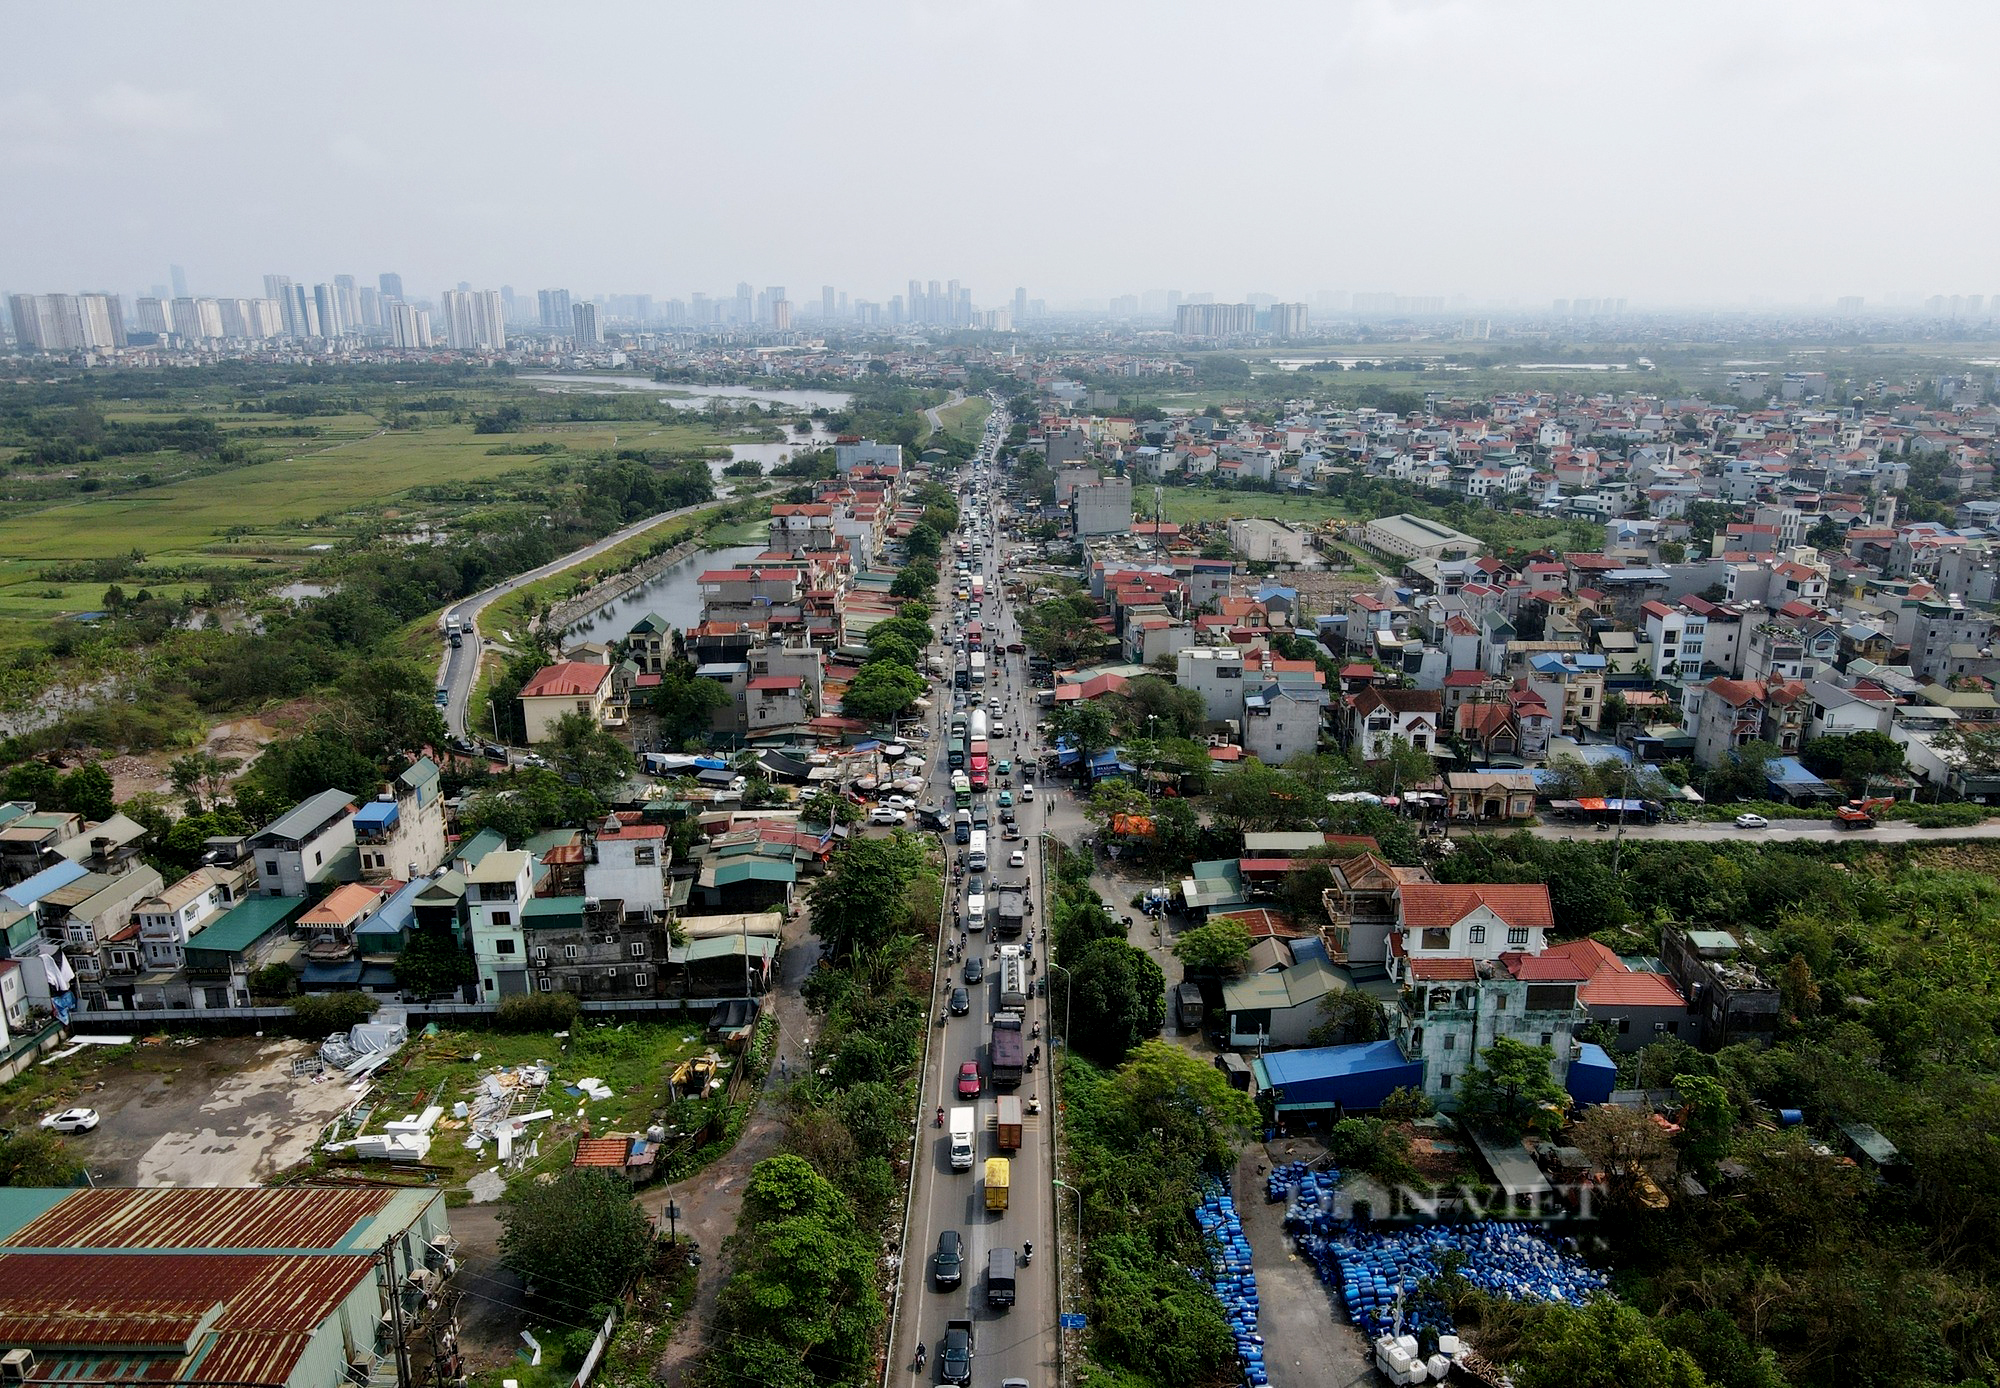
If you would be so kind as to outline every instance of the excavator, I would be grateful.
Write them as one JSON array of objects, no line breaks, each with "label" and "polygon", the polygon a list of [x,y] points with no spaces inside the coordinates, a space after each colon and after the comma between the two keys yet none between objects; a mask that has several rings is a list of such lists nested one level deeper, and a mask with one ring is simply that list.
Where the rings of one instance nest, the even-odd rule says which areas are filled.
[{"label": "excavator", "polygon": [[1896,803],[1892,797],[1852,800],[1838,808],[1835,813],[1834,822],[1839,829],[1848,830],[1874,828],[1877,822],[1875,812]]}]

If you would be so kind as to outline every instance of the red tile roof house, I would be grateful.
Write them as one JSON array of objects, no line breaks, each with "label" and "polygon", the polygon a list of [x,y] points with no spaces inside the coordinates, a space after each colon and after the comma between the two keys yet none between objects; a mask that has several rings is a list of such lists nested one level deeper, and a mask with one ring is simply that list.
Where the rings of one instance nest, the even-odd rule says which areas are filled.
[{"label": "red tile roof house", "polygon": [[1631,970],[1612,950],[1595,940],[1587,939],[1548,948],[1543,957],[1561,956],[1574,964],[1584,979],[1578,996],[1593,1022],[1605,1022],[1614,1033],[1606,1048],[1633,1052],[1667,1036],[1695,1040],[1699,1019],[1689,1013],[1687,1002],[1672,980],[1663,973]]},{"label": "red tile roof house", "polygon": [[541,669],[521,690],[519,695],[529,746],[550,740],[555,725],[565,714],[583,712],[602,725],[610,715],[612,666],[605,664],[587,664],[579,662],[561,662]]}]

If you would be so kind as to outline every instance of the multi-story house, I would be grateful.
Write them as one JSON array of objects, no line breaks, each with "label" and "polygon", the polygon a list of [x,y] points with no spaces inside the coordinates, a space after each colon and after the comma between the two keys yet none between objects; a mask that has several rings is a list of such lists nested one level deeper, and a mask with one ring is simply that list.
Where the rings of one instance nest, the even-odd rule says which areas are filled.
[{"label": "multi-story house", "polygon": [[533,894],[534,855],[519,849],[498,849],[488,853],[464,872],[466,887],[465,904],[481,1002],[528,992],[528,973],[522,912]]},{"label": "multi-story house", "polygon": [[1418,750],[1432,752],[1441,739],[1442,699],[1438,690],[1368,688],[1353,696],[1349,702],[1349,743],[1363,761],[1375,761],[1387,755],[1395,740],[1402,739]]},{"label": "multi-story house", "polygon": [[1233,647],[1194,646],[1182,649],[1177,654],[1177,682],[1180,687],[1191,689],[1203,697],[1208,722],[1240,721],[1243,715],[1244,697],[1244,660],[1241,652]]},{"label": "multi-story house", "polygon": [[297,898],[307,897],[315,885],[335,879],[342,869],[354,867],[350,860],[355,840],[353,817],[354,796],[337,788],[317,793],[248,838],[248,847],[257,864],[257,893],[263,896]]},{"label": "multi-story house", "polygon": [[1669,924],[1662,933],[1660,961],[1663,968],[1679,990],[1696,1025],[1696,1035],[1680,1034],[1709,1051],[1740,1042],[1768,1044],[1778,1029],[1781,1007],[1780,993],[1744,955],[1737,937],[1725,931],[1693,931]]},{"label": "multi-story house", "polygon": [[195,932],[237,905],[249,880],[248,875],[227,867],[205,866],[191,872],[156,895],[140,902],[135,910],[137,936],[145,968],[150,971],[177,971],[185,966],[185,947]]},{"label": "multi-story house", "polygon": [[1641,607],[1652,676],[1657,682],[1698,679],[1703,664],[1707,619],[1683,607],[1652,600]]},{"label": "multi-story house", "polygon": [[643,674],[660,674],[674,658],[673,629],[663,618],[649,613],[642,617],[627,633],[626,646],[629,659],[633,660]]},{"label": "multi-story house", "polygon": [[1839,655],[1840,631],[1838,625],[1809,616],[1780,615],[1771,620],[1752,624],[1744,650],[1742,678],[1752,682],[1811,679],[1832,668]]},{"label": "multi-story house", "polygon": [[1994,666],[1995,614],[1968,606],[1961,600],[1949,598],[1915,601],[1906,608],[1913,617],[1909,662],[1913,673],[1921,680],[1944,683],[1956,675],[1985,672]]},{"label": "multi-story house", "polygon": [[447,828],[440,768],[425,756],[401,773],[381,795],[357,808],[353,820],[361,880],[369,882],[397,879],[407,881],[433,872],[443,860],[447,849]]},{"label": "multi-story house", "polygon": [[566,661],[540,669],[519,693],[527,742],[532,746],[548,741],[561,718],[572,713],[580,713],[603,725],[613,720],[611,665]]},{"label": "multi-story house", "polygon": [[584,999],[624,999],[660,996],[668,939],[664,918],[658,919],[614,897],[535,897],[525,905],[524,916],[528,958],[534,990],[541,992],[570,992]]},{"label": "multi-story house", "polygon": [[1549,1050],[1552,1077],[1561,1083],[1573,1055],[1573,1029],[1584,1020],[1577,989],[1587,976],[1572,960],[1542,953],[1553,918],[1546,886],[1538,885],[1459,885],[1409,884],[1398,890],[1398,919],[1389,941],[1389,977],[1400,989],[1400,1004],[1392,1011],[1392,1033],[1407,1058],[1424,1066],[1424,1091],[1447,1102],[1456,1084],[1500,1036]]},{"label": "multi-story house", "polygon": [[79,999],[87,1008],[132,1007],[134,989],[143,970],[143,954],[132,913],[135,905],[159,892],[163,884],[159,873],[147,865],[113,876],[90,873],[42,897],[40,904],[43,936],[61,947],[75,973]]},{"label": "multi-story house", "polygon": [[583,890],[589,900],[621,900],[626,913],[647,918],[667,915],[667,880],[673,856],[663,825],[629,821],[612,814],[592,833],[586,835],[584,847]]},{"label": "multi-story house", "polygon": [[1326,692],[1315,685],[1269,680],[1244,696],[1243,744],[1246,750],[1268,765],[1282,765],[1298,757],[1317,751],[1320,730],[1328,700]]},{"label": "multi-story house", "polygon": [[1796,681],[1753,682],[1748,680],[1716,679],[1688,687],[1683,696],[1683,723],[1695,736],[1694,756],[1698,765],[1711,768],[1721,765],[1736,748],[1753,741],[1768,741],[1787,753],[1797,752],[1803,742],[1809,704],[1804,683]]},{"label": "multi-story house", "polygon": [[807,697],[804,678],[797,675],[771,675],[750,678],[745,687],[746,736],[801,728],[813,715],[813,706]]},{"label": "multi-story house", "polygon": [[0,878],[9,884],[19,882],[40,871],[56,859],[55,848],[57,844],[73,839],[82,831],[84,821],[79,814],[31,811],[9,818],[0,829]]}]

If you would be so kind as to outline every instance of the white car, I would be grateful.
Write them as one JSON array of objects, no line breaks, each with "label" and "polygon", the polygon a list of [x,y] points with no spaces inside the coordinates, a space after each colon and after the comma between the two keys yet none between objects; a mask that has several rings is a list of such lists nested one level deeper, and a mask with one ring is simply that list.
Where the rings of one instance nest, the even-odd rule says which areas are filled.
[{"label": "white car", "polygon": [[880,807],[906,812],[915,808],[915,802],[907,796],[899,794],[892,794],[881,798]]},{"label": "white car", "polygon": [[1024,867],[1026,862],[1024,850],[1017,848],[1010,855],[1008,861],[1009,867],[1016,868]]},{"label": "white car", "polygon": [[1021,785],[1020,796],[1021,800],[1026,801],[1032,801],[1035,797],[1035,788],[1033,784],[1025,782]]},{"label": "white car", "polygon": [[870,825],[901,826],[907,822],[907,813],[901,810],[884,806],[872,810],[867,818]]},{"label": "white car", "polygon": [[1769,827],[1769,822],[1765,817],[1752,813],[1745,813],[1736,817],[1734,822],[1736,827],[1746,829],[1761,829]]},{"label": "white car", "polygon": [[44,1129],[67,1134],[75,1134],[89,1131],[99,1126],[100,1116],[94,1109],[78,1107],[49,1115],[41,1120],[39,1126]]}]

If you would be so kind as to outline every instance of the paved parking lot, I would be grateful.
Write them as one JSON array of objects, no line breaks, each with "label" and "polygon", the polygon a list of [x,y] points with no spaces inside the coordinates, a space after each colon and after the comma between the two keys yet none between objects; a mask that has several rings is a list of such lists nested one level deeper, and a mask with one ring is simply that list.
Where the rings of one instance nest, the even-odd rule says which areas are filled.
[{"label": "paved parking lot", "polygon": [[103,1118],[97,1131],[70,1140],[98,1182],[115,1184],[204,1187],[258,1184],[306,1157],[327,1121],[350,1103],[354,1096],[337,1080],[294,1080],[290,1061],[314,1049],[302,1041],[228,1037],[181,1046],[172,1042],[101,1055],[89,1051],[32,1071],[34,1100],[8,1116],[22,1125],[73,1103],[97,1109]]},{"label": "paved parking lot", "polygon": [[1265,1203],[1264,1172],[1273,1164],[1296,1159],[1309,1160],[1320,1151],[1316,1144],[1280,1140],[1269,1147],[1253,1143],[1246,1148],[1235,1173],[1234,1194],[1252,1254],[1260,1295],[1260,1331],[1264,1338],[1265,1364],[1273,1388],[1349,1388],[1378,1381],[1361,1333],[1351,1325],[1309,1263],[1293,1252],[1283,1228],[1284,1205]]}]

